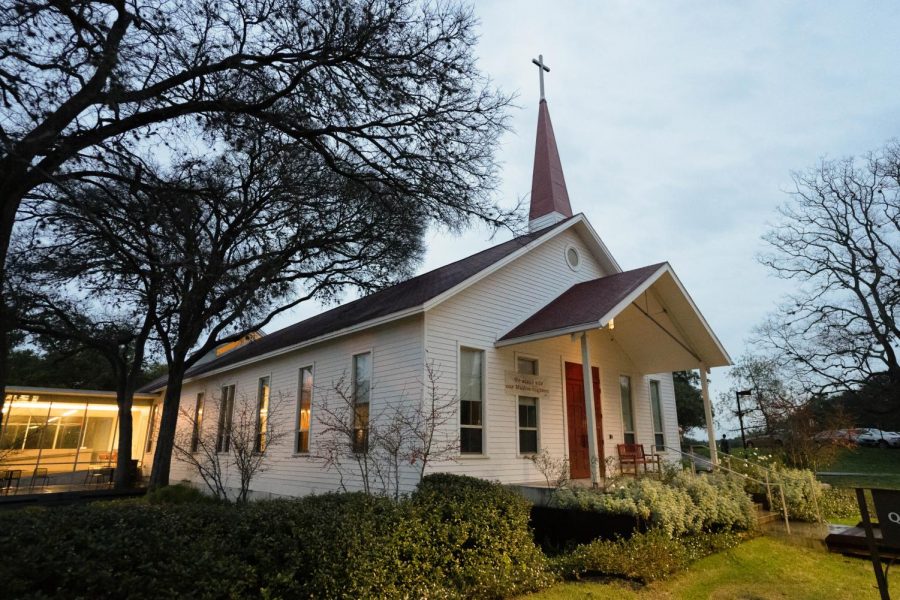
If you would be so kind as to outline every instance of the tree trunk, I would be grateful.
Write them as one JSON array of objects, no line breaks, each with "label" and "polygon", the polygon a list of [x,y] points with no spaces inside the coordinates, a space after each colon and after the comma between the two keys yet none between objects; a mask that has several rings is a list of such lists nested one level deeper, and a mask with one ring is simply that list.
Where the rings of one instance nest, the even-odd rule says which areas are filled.
[{"label": "tree trunk", "polygon": [[126,378],[126,383],[120,384],[117,394],[119,433],[117,457],[114,480],[114,489],[128,489],[133,483],[133,472],[131,467],[132,455],[133,429],[132,409],[133,403],[133,391]]},{"label": "tree trunk", "polygon": [[6,191],[9,186],[7,182],[3,182],[0,186],[0,201],[2,205],[0,209],[0,410],[2,410],[5,400],[5,390],[8,374],[9,334],[13,326],[12,316],[9,310],[5,284],[6,278],[6,261],[14,222],[17,209],[21,200],[21,195],[17,198],[7,197]]},{"label": "tree trunk", "polygon": [[176,358],[170,366],[156,446],[149,484],[150,490],[169,485],[169,475],[177,426],[183,377],[186,370],[183,358]]}]

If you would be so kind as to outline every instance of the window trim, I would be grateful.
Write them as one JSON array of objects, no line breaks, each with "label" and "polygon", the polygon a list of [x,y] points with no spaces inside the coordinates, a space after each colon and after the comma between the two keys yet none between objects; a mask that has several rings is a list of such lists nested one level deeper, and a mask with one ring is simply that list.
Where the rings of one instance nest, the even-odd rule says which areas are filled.
[{"label": "window trim", "polygon": [[[541,452],[541,422],[540,415],[541,405],[540,398],[536,396],[516,396],[516,429],[517,433],[516,437],[517,455],[521,457],[531,457]],[[522,399],[530,399],[535,401],[535,427],[522,428],[519,413]],[[536,435],[536,447],[534,451],[524,452],[521,447],[521,431],[534,431]]]},{"label": "window trim", "polygon": [[230,452],[230,435],[224,436],[223,429],[225,425],[223,414],[223,410],[225,406],[225,395],[224,390],[227,388],[233,388],[230,405],[229,426],[233,423],[234,400],[237,388],[236,383],[229,383],[220,385],[220,390],[223,390],[219,406],[218,424],[215,450],[215,454],[226,453]]},{"label": "window trim", "polygon": [[[653,447],[656,452],[666,452],[666,447],[665,418],[662,403],[662,398],[661,381],[657,379],[648,379],[648,391],[651,408],[651,426],[653,430]],[[660,427],[659,431],[656,430],[654,412],[658,412]],[[654,384],[657,391],[657,397],[656,406],[654,409],[654,403],[653,394]],[[663,442],[661,446],[656,443],[656,436],[661,436]]]},{"label": "window trim", "polygon": [[487,382],[488,378],[487,355],[486,349],[475,345],[457,342],[457,393],[459,406],[457,416],[457,431],[461,433],[463,426],[462,422],[461,393],[462,385],[461,358],[462,350],[480,352],[482,357],[481,390],[481,427],[466,425],[465,428],[481,428],[481,452],[463,452],[461,438],[457,454],[459,458],[488,458],[487,412],[486,408],[487,402]]},{"label": "window trim", "polygon": [[[628,374],[619,373],[619,380],[620,404],[620,416],[622,425],[623,443],[628,443],[637,444],[637,425],[635,416],[634,393],[633,377]],[[628,382],[629,396],[629,407],[631,415],[631,423],[632,427],[631,431],[626,430],[625,415],[622,393],[622,378],[627,378]],[[626,440],[629,433],[633,436],[633,441],[629,442]]]},{"label": "window trim", "polygon": [[[368,432],[371,419],[371,412],[374,370],[374,352],[372,348],[368,348],[352,353],[350,361],[351,367],[351,391],[353,403],[353,418],[355,427],[356,403],[357,405],[356,392],[356,357],[368,354],[369,358],[368,379],[369,377],[368,402],[369,412],[367,416],[366,427],[365,452],[367,453],[369,449],[368,438]],[[364,453],[356,449],[354,438],[353,443],[353,453]]]},{"label": "window trim", "polygon": [[[533,456],[541,451],[541,398],[536,396],[516,395],[516,446],[517,456],[525,458]],[[535,400],[536,420],[536,425],[533,429],[536,433],[536,450],[533,452],[523,452],[521,448],[521,438],[520,431],[522,431],[520,424],[518,410],[519,412],[520,402],[522,398],[531,398]],[[519,374],[519,359],[533,361],[535,369],[534,376],[540,376],[541,372],[541,362],[540,358],[532,354],[514,351],[514,370]],[[529,431],[533,428],[525,428]]]},{"label": "window trim", "polygon": [[[564,259],[566,264],[573,272],[577,272],[580,270],[583,263],[582,253],[580,249],[573,244],[570,243],[566,245],[564,252]],[[577,257],[577,261],[574,265],[569,257],[569,251],[574,251]]]},{"label": "window trim", "polygon": [[[310,455],[312,423],[312,409],[316,377],[315,368],[315,361],[298,367],[297,402],[296,402],[294,424],[294,436],[292,452],[292,456],[306,456]],[[310,387],[308,427],[307,428],[307,450],[303,451],[298,450],[299,437],[302,430],[300,428],[300,418],[302,397],[303,375],[304,370],[309,370],[312,379],[312,383]]]},{"label": "window trim", "polygon": [[263,379],[267,379],[268,391],[268,395],[266,410],[266,434],[268,433],[272,396],[272,374],[268,373],[257,378],[257,394],[255,416],[255,432],[254,447],[253,451],[256,453],[264,453],[268,444],[264,442],[260,449],[260,405],[259,407],[260,399],[261,383]]},{"label": "window trim", "polygon": [[518,365],[519,359],[534,361],[535,365],[535,369],[536,371],[535,376],[540,376],[541,372],[541,361],[537,356],[526,353],[516,351],[512,354],[514,355],[513,365],[514,369],[518,374]]}]

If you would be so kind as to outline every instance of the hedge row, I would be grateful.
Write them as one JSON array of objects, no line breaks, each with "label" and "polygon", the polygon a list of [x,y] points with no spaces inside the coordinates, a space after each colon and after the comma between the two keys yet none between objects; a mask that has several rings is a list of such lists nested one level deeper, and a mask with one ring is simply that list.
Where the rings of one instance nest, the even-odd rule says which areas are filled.
[{"label": "hedge row", "polygon": [[0,514],[0,546],[7,550],[9,560],[0,561],[0,577],[6,597],[29,598],[243,598],[252,597],[275,598],[507,597],[540,588],[552,580],[543,555],[533,542],[528,526],[529,506],[519,495],[501,486],[469,478],[439,475],[429,476],[409,499],[399,502],[357,494],[323,495],[294,500],[257,502],[244,506],[193,503],[153,504],[142,502],[108,503],[49,510],[36,509]]}]

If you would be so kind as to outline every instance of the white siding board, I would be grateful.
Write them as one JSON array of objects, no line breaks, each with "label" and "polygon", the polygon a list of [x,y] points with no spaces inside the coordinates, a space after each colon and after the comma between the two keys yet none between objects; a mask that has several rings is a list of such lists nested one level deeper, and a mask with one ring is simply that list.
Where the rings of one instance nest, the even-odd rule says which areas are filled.
[{"label": "white siding board", "polygon": [[[331,393],[331,386],[345,375],[349,377],[353,354],[372,351],[372,374],[371,409],[373,416],[385,403],[401,398],[410,402],[421,402],[423,357],[422,316],[416,316],[349,336],[265,360],[214,376],[186,384],[182,394],[182,406],[193,410],[197,391],[206,391],[209,409],[204,416],[204,426],[215,429],[219,420],[211,400],[218,395],[222,385],[236,383],[236,400],[241,394],[255,402],[259,377],[271,376],[271,396],[276,404],[280,395],[283,399],[282,410],[271,416],[272,420],[293,431],[296,408],[300,367],[314,365],[314,387],[311,408],[310,455],[294,455],[292,434],[267,449],[270,454],[267,470],[256,477],[250,486],[257,495],[285,495],[296,496],[340,489],[338,474],[322,468],[320,459],[315,458],[318,425],[316,411]],[[203,485],[182,463],[173,462],[172,480],[185,479]],[[404,475],[404,488],[408,489],[415,484],[411,472]],[[350,489],[357,489],[360,481],[351,477],[347,482]],[[186,419],[180,419],[179,427],[189,427]]]}]

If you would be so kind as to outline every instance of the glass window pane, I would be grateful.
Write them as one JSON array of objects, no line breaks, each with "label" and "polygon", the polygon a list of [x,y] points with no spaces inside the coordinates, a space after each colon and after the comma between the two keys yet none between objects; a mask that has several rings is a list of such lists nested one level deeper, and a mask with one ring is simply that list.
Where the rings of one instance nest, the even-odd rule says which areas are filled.
[{"label": "glass window pane", "polygon": [[519,427],[536,428],[537,426],[537,398],[521,397],[519,400]]},{"label": "glass window pane", "polygon": [[463,349],[460,352],[460,422],[461,426],[460,437],[460,452],[465,453],[483,453],[483,360],[483,351]]},{"label": "glass window pane", "polygon": [[220,405],[216,448],[217,452],[227,452],[230,448],[230,435],[232,427],[235,387],[233,384],[222,388],[222,396]]},{"label": "glass window pane", "polygon": [[204,393],[197,393],[195,408],[191,447],[191,452],[197,452],[200,444],[200,436],[202,433],[202,425],[204,406]]},{"label": "glass window pane", "polygon": [[650,381],[650,390],[651,408],[654,431],[655,446],[661,451],[665,444],[664,437],[659,381]]},{"label": "glass window pane", "polygon": [[367,353],[354,356],[354,399],[356,404],[364,404],[369,403],[370,387],[370,354]]},{"label": "glass window pane", "polygon": [[631,441],[628,441],[626,435],[626,443],[634,443],[634,421],[631,391],[631,384],[630,377],[626,376],[620,376],[620,389],[623,423],[623,428],[625,433],[631,433]]},{"label": "glass window pane", "polygon": [[460,449],[462,453],[481,453],[483,449],[482,442],[482,432],[481,428],[471,428],[463,427],[460,432]]},{"label": "glass window pane", "polygon": [[463,349],[460,354],[460,399],[464,401],[481,402],[483,390],[482,380],[483,360],[483,353],[480,351]]},{"label": "glass window pane", "polygon": [[353,383],[354,395],[354,428],[353,451],[358,452],[364,452],[368,450],[369,404],[370,400],[371,358],[370,352],[353,356],[353,364],[354,379]]},{"label": "glass window pane", "polygon": [[269,377],[264,377],[259,379],[258,388],[257,421],[255,445],[255,451],[260,452],[264,452],[266,445],[266,436],[268,416],[270,389]]},{"label": "glass window pane", "polygon": [[520,453],[525,454],[529,453],[533,454],[538,452],[537,443],[537,430],[520,430],[519,435],[519,449]]},{"label": "glass window pane", "polygon": [[311,367],[303,367],[300,372],[300,383],[297,430],[295,452],[300,453],[309,452],[309,438],[310,414],[313,379],[312,371]]},{"label": "glass window pane", "polygon": [[517,358],[517,369],[518,373],[522,374],[526,374],[537,375],[537,361],[533,359],[523,358]]}]

